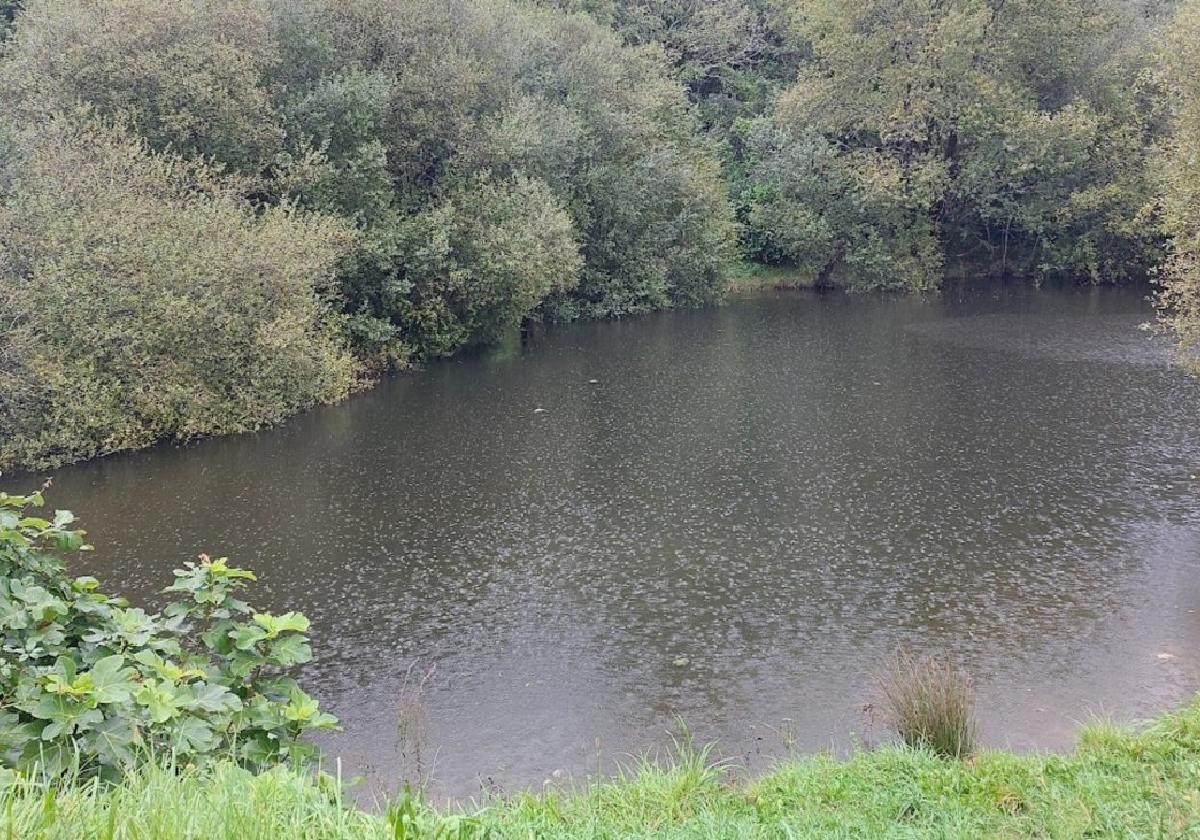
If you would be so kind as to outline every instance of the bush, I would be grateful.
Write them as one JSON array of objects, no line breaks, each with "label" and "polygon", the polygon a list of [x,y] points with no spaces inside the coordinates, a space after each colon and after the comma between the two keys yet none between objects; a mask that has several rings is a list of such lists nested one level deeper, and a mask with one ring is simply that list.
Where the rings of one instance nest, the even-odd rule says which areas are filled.
[{"label": "bush", "polygon": [[811,54],[801,61],[795,84],[777,97],[775,109],[754,121],[768,126],[745,136],[744,177],[735,181],[752,256],[809,267],[815,256],[821,259],[820,272],[852,287],[938,287],[946,256],[981,260],[1003,272],[1065,275],[1100,283],[1143,278],[1161,254],[1159,230],[1145,206],[1153,199],[1146,152],[1155,145],[1159,130],[1144,77],[1160,14],[1124,3],[1071,0],[993,4],[977,0],[932,5],[922,0],[866,0],[856,3],[810,0],[793,6],[796,34],[810,45]]},{"label": "bush", "polygon": [[85,102],[107,118],[123,118],[156,149],[209,158],[247,173],[258,173],[283,147],[284,135],[266,78],[279,58],[272,38],[268,5],[262,0],[80,0],[38,0],[27,5],[9,43],[0,88],[0,95],[25,119]]},{"label": "bush", "polygon": [[1174,334],[1179,361],[1192,372],[1200,374],[1200,68],[1200,2],[1190,0],[1180,6],[1163,51],[1167,61],[1166,90],[1172,125],[1172,133],[1161,156],[1161,206],[1165,228],[1171,237],[1169,258],[1163,267],[1163,288],[1159,299],[1163,322]]},{"label": "bush", "polygon": [[317,403],[335,401],[349,392],[355,373],[327,287],[352,234],[335,219],[285,206],[258,211],[242,199],[237,180],[219,178],[205,165],[150,151],[143,142],[89,119],[57,116],[18,133],[17,153],[0,160],[0,189],[9,184],[0,212],[0,376],[0,467],[48,465],[150,444],[164,438],[180,439],[261,428]]},{"label": "bush", "polygon": [[[280,12],[285,77],[294,79],[284,111],[349,177],[376,185],[384,164],[391,177],[394,202],[337,200],[362,226],[376,233],[389,227],[396,209],[404,211],[389,272],[383,258],[346,277],[347,303],[360,332],[393,333],[424,355],[440,355],[463,343],[485,342],[539,305],[535,317],[604,316],[712,301],[724,291],[724,268],[737,236],[713,151],[697,134],[696,118],[658,49],[625,47],[616,35],[585,16],[503,0],[309,0]],[[543,268],[547,259],[575,248],[576,241],[584,266],[576,279],[574,256],[549,278]],[[309,190],[304,195],[322,207],[332,190]],[[314,43],[322,45],[319,67],[311,66]],[[539,237],[524,224],[548,222]],[[528,269],[519,270],[521,252],[532,254]],[[306,82],[306,71],[320,73],[318,80]],[[355,195],[378,195],[374,185]]]},{"label": "bush", "polygon": [[206,557],[175,572],[175,583],[166,590],[182,598],[155,615],[101,592],[94,577],[68,577],[57,553],[86,549],[83,531],[72,529],[73,515],[59,510],[50,521],[31,513],[45,504],[41,493],[17,497],[0,492],[0,766],[55,775],[68,771],[116,777],[146,756],[170,754],[183,764],[213,757],[233,757],[244,766],[258,768],[309,755],[313,748],[299,740],[308,731],[332,728],[337,723],[282,670],[310,660],[306,618],[292,611],[279,616],[256,611],[236,596],[255,575]]},{"label": "bush", "polygon": [[401,334],[428,355],[447,355],[466,343],[492,343],[524,321],[551,291],[572,288],[577,282],[581,261],[571,222],[551,191],[540,181],[519,177],[508,183],[482,177],[455,191],[444,204],[410,219],[402,227],[407,279],[412,285]]},{"label": "bush", "polygon": [[[14,123],[31,124],[82,105],[161,152],[204,163],[210,177],[236,172],[239,181],[221,187],[259,206],[297,206],[339,217],[357,236],[335,264],[340,316],[337,323],[365,367],[383,367],[491,341],[520,319],[610,315],[712,301],[722,294],[736,234],[712,144],[700,137],[695,113],[657,46],[632,47],[589,17],[511,0],[180,0],[31,0],[0,57],[0,98]],[[134,445],[91,441],[48,462]],[[146,422],[136,418],[117,437],[141,436]],[[211,429],[224,432],[254,426],[245,422]],[[106,195],[114,216],[124,208]],[[324,266],[308,275],[325,281]]]},{"label": "bush", "polygon": [[974,686],[969,674],[955,667],[947,660],[934,656],[919,658],[900,650],[895,655],[878,681],[887,721],[904,743],[912,747],[925,748],[949,758],[965,758],[974,751],[976,739],[976,723],[974,713]]},{"label": "bush", "polygon": [[912,219],[894,193],[898,181],[891,175],[868,171],[840,153],[836,144],[809,130],[792,131],[764,117],[744,126],[748,174],[741,186],[739,205],[746,222],[746,245],[750,256],[762,262],[792,266],[821,285],[840,284],[854,289],[925,288],[939,276],[940,256],[931,252],[933,240],[918,219]]}]

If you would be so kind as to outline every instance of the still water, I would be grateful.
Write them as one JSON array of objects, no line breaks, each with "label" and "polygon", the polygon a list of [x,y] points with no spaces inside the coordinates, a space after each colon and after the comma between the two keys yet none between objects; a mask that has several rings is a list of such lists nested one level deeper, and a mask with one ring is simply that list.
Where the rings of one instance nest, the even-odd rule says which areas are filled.
[{"label": "still water", "polygon": [[369,795],[419,773],[435,797],[464,797],[607,773],[631,755],[668,745],[683,720],[694,738],[750,769],[791,751],[836,750],[886,737],[868,713],[873,673],[896,647],[951,652],[977,675],[985,743],[1022,749],[1069,747],[1077,721],[1101,713],[1128,720],[1153,715],[1200,688],[1200,385],[1168,367],[1162,342],[1138,328],[1152,316],[1143,289],[989,287],[924,299],[783,293],[738,300],[725,307],[555,328],[520,349],[440,363],[266,433],[115,457],[57,472],[50,501],[80,514],[98,550],[79,567],[139,600],[153,599],[175,566],[201,552],[226,555],[261,575],[255,601],[273,610],[300,609],[312,619],[316,655],[306,680],[345,726],[325,744]]}]

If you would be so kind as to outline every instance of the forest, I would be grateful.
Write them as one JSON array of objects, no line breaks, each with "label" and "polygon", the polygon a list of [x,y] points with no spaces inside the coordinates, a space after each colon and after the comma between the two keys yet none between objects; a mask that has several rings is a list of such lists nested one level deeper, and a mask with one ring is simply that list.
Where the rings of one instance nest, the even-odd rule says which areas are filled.
[{"label": "forest", "polygon": [[393,370],[492,342],[525,324],[617,316],[720,302],[739,261],[785,267],[808,283],[857,291],[935,292],[949,273],[1151,285],[1182,365],[1200,368],[1200,1],[1183,0],[544,0],[2,0],[0,56],[0,468],[44,467],[155,443],[262,428],[314,405],[337,401]]}]

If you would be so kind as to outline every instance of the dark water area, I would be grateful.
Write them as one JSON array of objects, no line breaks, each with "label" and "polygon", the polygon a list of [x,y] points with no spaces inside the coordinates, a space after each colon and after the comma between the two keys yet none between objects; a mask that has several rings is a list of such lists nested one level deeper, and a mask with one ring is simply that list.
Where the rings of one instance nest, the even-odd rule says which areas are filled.
[{"label": "dark water area", "polygon": [[[666,747],[683,720],[695,739],[752,770],[782,756],[886,738],[863,708],[872,698],[872,675],[897,646],[951,653],[977,675],[985,744],[1020,749],[1070,747],[1077,722],[1098,713],[1129,721],[1157,714],[1200,688],[1200,384],[1169,367],[1163,342],[1138,327],[1153,316],[1143,289],[970,287],[929,298],[778,293],[738,300],[722,307],[552,329],[521,349],[439,363],[269,432],[111,458],[57,471],[50,502],[77,511],[97,548],[79,568],[138,600],[153,600],[177,565],[205,551],[258,571],[257,605],[308,614],[317,657],[305,680],[346,729],[325,742],[347,775],[363,774],[365,797],[420,773],[438,799],[541,786],[547,779],[583,781],[644,750]],[[413,716],[412,684],[429,669],[420,714]]]}]

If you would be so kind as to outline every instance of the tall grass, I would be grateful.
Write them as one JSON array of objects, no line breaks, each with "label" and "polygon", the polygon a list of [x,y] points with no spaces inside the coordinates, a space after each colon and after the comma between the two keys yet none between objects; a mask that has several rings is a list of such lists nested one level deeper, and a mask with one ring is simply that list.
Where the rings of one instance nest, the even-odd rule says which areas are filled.
[{"label": "tall grass", "polygon": [[929,749],[945,757],[965,758],[975,751],[977,737],[977,723],[975,718],[973,681],[967,672],[957,668],[946,658],[934,656],[919,657],[902,650],[894,654],[878,681],[885,719],[905,744],[913,747]]},{"label": "tall grass", "polygon": [[426,750],[428,742],[428,706],[426,694],[435,674],[435,666],[420,670],[415,660],[406,670],[398,692],[396,701],[397,729],[403,781],[419,788],[424,786],[428,779],[427,773],[431,769],[426,762]]},{"label": "tall grass", "polygon": [[318,838],[332,840],[361,840],[384,837],[388,824],[378,816],[347,806],[338,785],[318,782],[312,776],[282,767],[256,775],[225,760],[203,769],[175,767],[168,762],[152,762],[135,769],[118,785],[98,780],[49,782],[32,779],[12,778],[0,791],[0,837],[4,840],[234,840],[277,838]]},{"label": "tall grass", "polygon": [[857,754],[846,762],[826,755],[785,763],[748,785],[727,784],[703,751],[681,749],[667,761],[637,763],[616,780],[576,789],[521,795],[467,813],[435,809],[408,796],[389,809],[357,810],[333,782],[282,768],[255,776],[226,762],[199,769],[148,764],[115,786],[94,782],[55,784],[0,776],[0,840],[266,840],[271,837],[292,840],[448,840],[672,838],[679,840],[782,838],[1020,838],[1181,838],[1200,835],[1200,703],[1200,699],[1139,734],[1103,723],[1083,730],[1077,751],[1064,755],[1019,755],[983,750],[970,761],[948,761],[926,749],[891,746]]}]

